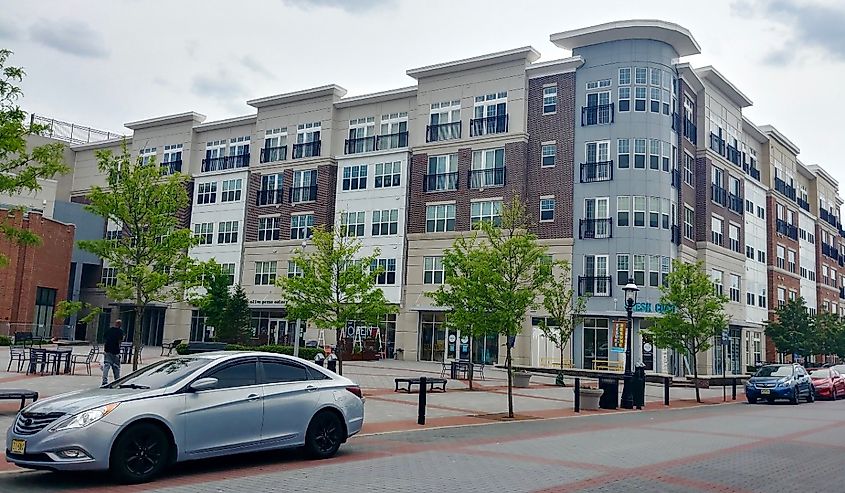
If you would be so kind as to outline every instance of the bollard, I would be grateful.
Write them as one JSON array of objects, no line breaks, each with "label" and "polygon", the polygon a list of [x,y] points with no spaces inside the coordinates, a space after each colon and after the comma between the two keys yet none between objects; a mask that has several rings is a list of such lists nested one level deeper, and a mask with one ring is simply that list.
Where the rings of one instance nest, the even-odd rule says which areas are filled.
[{"label": "bollard", "polygon": [[574,380],[574,411],[579,414],[580,411],[580,378],[576,377]]},{"label": "bollard", "polygon": [[669,406],[669,402],[670,402],[669,398],[670,378],[671,377],[665,377],[664,380],[664,404],[665,406]]},{"label": "bollard", "polygon": [[420,378],[419,402],[418,411],[418,425],[425,425],[425,414],[426,402],[427,382],[427,378],[424,376]]},{"label": "bollard", "polygon": [[732,400],[736,401],[737,391],[737,378],[733,378],[732,381]]}]

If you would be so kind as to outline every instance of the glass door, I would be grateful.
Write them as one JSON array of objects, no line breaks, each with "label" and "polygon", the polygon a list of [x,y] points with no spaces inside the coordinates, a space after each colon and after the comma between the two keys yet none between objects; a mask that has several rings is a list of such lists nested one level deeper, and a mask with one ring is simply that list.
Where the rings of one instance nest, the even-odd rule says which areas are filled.
[{"label": "glass door", "polygon": [[[598,360],[608,360],[608,330],[607,326],[597,327],[595,325],[606,325],[607,320],[585,319],[584,335],[583,362],[583,369],[593,369],[594,363]],[[605,324],[599,324],[595,323],[603,321]]]}]

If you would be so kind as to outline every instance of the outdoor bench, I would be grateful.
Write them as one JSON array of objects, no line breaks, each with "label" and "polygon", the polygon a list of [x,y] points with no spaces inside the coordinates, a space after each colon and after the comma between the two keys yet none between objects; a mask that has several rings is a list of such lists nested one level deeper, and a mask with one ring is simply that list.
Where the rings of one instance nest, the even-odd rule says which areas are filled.
[{"label": "outdoor bench", "polygon": [[[407,384],[407,387],[403,389],[408,393],[410,393],[413,385],[419,386],[421,383],[420,377],[415,378],[395,378],[395,392],[399,391],[400,384]],[[427,378],[426,384],[429,391],[434,391],[436,386],[439,386],[439,390],[445,393],[447,380],[443,378]]]},{"label": "outdoor bench", "polygon": [[38,398],[38,392],[24,389],[0,389],[0,400],[14,400],[21,399],[21,404],[20,409],[24,408],[26,399],[31,399],[34,403]]}]

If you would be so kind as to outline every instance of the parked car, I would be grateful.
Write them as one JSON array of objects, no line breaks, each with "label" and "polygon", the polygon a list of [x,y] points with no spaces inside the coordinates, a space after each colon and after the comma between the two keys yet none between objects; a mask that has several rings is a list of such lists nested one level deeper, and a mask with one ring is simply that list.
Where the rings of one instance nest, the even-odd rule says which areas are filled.
[{"label": "parked car", "polygon": [[363,397],[360,388],[352,381],[297,358],[261,352],[212,352],[164,360],[141,369],[102,388],[73,392],[35,402],[22,410],[6,434],[6,460],[24,468],[61,471],[108,470],[121,482],[144,482],[152,479],[172,463],[223,455],[280,448],[303,447],[309,456],[320,459],[334,456],[341,444],[361,430],[364,417]]},{"label": "parked car", "polygon": [[835,370],[841,375],[844,380],[845,378],[845,364],[838,364],[830,367],[831,369]]},{"label": "parked car", "polygon": [[787,399],[794,404],[798,404],[801,398],[805,398],[809,402],[813,402],[815,398],[815,391],[811,379],[805,369],[799,364],[773,364],[763,366],[747,381],[745,390],[747,401],[752,404],[756,403],[758,399],[765,399],[770,403],[778,399]]},{"label": "parked car", "polygon": [[817,397],[835,400],[841,397],[845,397],[845,378],[838,371],[833,368],[823,368],[811,372],[810,375],[813,385],[816,390]]}]

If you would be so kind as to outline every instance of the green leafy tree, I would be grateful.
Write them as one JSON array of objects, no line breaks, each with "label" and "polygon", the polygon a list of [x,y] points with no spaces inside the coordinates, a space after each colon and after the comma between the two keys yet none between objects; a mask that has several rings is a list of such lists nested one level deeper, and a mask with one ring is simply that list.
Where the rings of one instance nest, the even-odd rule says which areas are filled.
[{"label": "green leafy tree", "polygon": [[814,319],[808,312],[805,301],[801,296],[796,299],[788,301],[782,306],[775,309],[775,319],[766,323],[765,333],[771,338],[778,353],[784,355],[808,355],[813,348],[812,334],[814,330]]},{"label": "green leafy tree", "polygon": [[225,331],[227,312],[231,297],[228,272],[213,259],[207,262],[197,266],[198,278],[194,280],[195,287],[202,287],[204,292],[200,295],[194,294],[190,297],[191,304],[199,308],[206,319],[206,325],[210,326],[215,328],[215,337],[220,339],[221,331]]},{"label": "green leafy tree", "polygon": [[822,355],[827,360],[831,356],[838,354],[840,342],[842,338],[843,324],[842,320],[837,314],[823,311],[817,313],[813,320],[812,331],[809,335],[808,354]]},{"label": "green leafy tree", "polygon": [[696,401],[701,403],[698,381],[698,355],[712,347],[715,336],[728,326],[728,319],[724,312],[724,308],[727,298],[717,292],[700,262],[693,264],[675,260],[666,285],[661,287],[661,303],[672,305],[674,310],[657,318],[651,329],[656,347],[669,348],[691,356],[691,363],[695,385]]},{"label": "green leafy tree", "polygon": [[[541,290],[543,297],[543,305],[547,312],[552,323],[545,319],[540,326],[540,329],[548,340],[552,342],[559,351],[560,357],[560,368],[564,369],[564,358],[565,348],[575,328],[583,316],[586,306],[586,298],[577,295],[572,283],[571,266],[568,261],[563,260],[552,264],[552,275],[547,283]],[[562,373],[559,382],[563,384]]]},{"label": "green leafy tree", "polygon": [[[68,169],[64,164],[62,155],[64,146],[60,143],[47,144],[27,150],[27,137],[41,134],[48,128],[44,125],[27,123],[27,115],[16,103],[22,92],[18,84],[22,82],[25,73],[20,67],[5,66],[12,51],[0,49],[0,196],[5,195],[13,196],[40,190],[39,180],[52,178],[57,174],[65,173]],[[40,245],[40,238],[29,230],[16,228],[8,221],[0,221],[0,240],[5,239],[18,245]],[[4,267],[8,262],[8,257],[0,252],[0,267]]]},{"label": "green leafy tree", "polygon": [[282,290],[282,296],[290,319],[310,320],[319,330],[335,330],[338,352],[338,370],[342,375],[342,360],[340,348],[342,333],[347,321],[359,321],[374,325],[382,321],[385,315],[395,311],[395,306],[388,304],[381,289],[376,284],[377,275],[383,271],[372,267],[379,254],[377,250],[372,255],[360,257],[361,242],[357,238],[346,235],[343,227],[329,228],[319,226],[314,228],[312,237],[309,241],[313,248],[300,248],[295,251],[292,260],[302,271],[302,276],[282,277],[277,281]]},{"label": "green leafy tree", "polygon": [[246,293],[241,285],[236,285],[231,295],[227,306],[226,335],[227,339],[221,339],[227,342],[243,344],[248,341],[252,334],[251,323],[251,311]]},{"label": "green leafy tree", "polygon": [[141,347],[142,323],[146,307],[153,302],[177,302],[186,299],[185,285],[195,276],[195,262],[187,255],[187,249],[196,242],[189,229],[182,227],[178,216],[190,204],[185,184],[187,177],[179,173],[164,177],[155,161],[144,164],[140,158],[132,158],[124,142],[121,154],[114,155],[110,150],[97,153],[99,170],[106,176],[106,187],[93,186],[88,196],[90,202],[85,209],[123,227],[119,238],[79,241],[80,247],[99,256],[111,267],[116,269],[116,284],[101,286],[109,297],[116,300],[129,300],[134,304],[135,317],[133,371],[138,366]]}]

